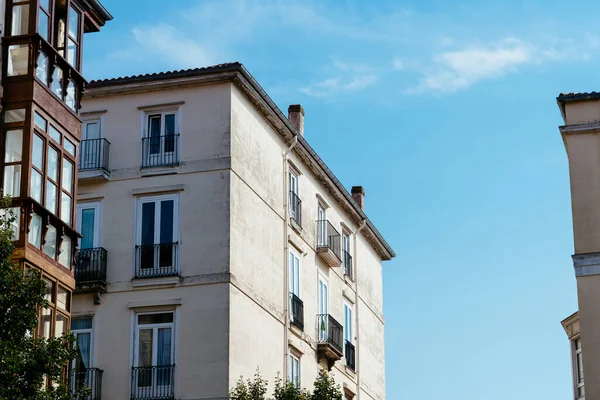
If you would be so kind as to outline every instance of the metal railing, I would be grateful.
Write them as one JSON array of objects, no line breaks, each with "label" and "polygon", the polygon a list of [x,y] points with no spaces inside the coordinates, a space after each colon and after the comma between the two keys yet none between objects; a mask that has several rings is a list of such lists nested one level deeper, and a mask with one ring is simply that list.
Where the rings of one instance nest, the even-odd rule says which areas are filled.
[{"label": "metal railing", "polygon": [[345,353],[346,365],[353,370],[355,370],[355,347],[351,342],[347,341],[345,341]]},{"label": "metal railing", "polygon": [[143,278],[178,275],[178,242],[168,243],[144,245],[136,245],[136,259],[135,278]]},{"label": "metal railing", "polygon": [[335,255],[341,260],[340,249],[341,251],[341,237],[339,233],[328,220],[317,220],[317,248],[321,248],[326,247],[332,250]]},{"label": "metal railing", "polygon": [[319,343],[326,343],[332,346],[341,353],[343,351],[342,347],[343,343],[343,329],[342,325],[329,314],[318,314],[317,319],[318,339]]},{"label": "metal railing", "polygon": [[81,249],[77,252],[75,270],[75,278],[76,282],[106,281],[107,267],[107,250],[101,247],[97,248]]},{"label": "metal railing", "polygon": [[178,134],[147,137],[142,138],[142,167],[149,167],[162,166],[177,165],[179,162],[178,140],[179,136]]},{"label": "metal railing", "polygon": [[344,269],[344,275],[351,279],[352,280],[354,279],[353,274],[352,256],[350,255],[348,251],[344,250],[342,252],[342,258]]},{"label": "metal railing", "polygon": [[110,142],[102,137],[97,139],[89,139],[81,141],[79,149],[79,171],[98,170],[102,170],[109,171],[109,154]]},{"label": "metal railing", "polygon": [[91,394],[85,400],[101,400],[102,384],[102,378],[103,370],[96,368],[88,368],[81,370],[75,370],[71,379],[71,389],[74,394],[82,388],[86,387],[91,390]]},{"label": "metal railing", "polygon": [[300,199],[297,195],[297,194],[292,191],[289,192],[290,197],[289,204],[290,214],[290,218],[291,218],[297,222],[300,227],[302,224],[301,218],[302,210],[301,205],[302,201]]},{"label": "metal railing", "polygon": [[290,293],[290,299],[291,305],[290,309],[291,313],[291,322],[302,330],[304,329],[304,315],[303,301],[299,297],[292,293]]},{"label": "metal railing", "polygon": [[162,366],[132,367],[131,400],[163,400],[174,399],[175,365],[166,365]]}]

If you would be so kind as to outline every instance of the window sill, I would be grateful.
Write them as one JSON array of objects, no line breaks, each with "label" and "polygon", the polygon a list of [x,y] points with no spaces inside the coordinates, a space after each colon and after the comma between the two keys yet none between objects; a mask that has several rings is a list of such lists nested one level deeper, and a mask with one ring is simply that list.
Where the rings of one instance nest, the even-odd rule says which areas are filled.
[{"label": "window sill", "polygon": [[147,167],[141,167],[141,177],[152,176],[163,175],[176,174],[178,171],[179,163],[167,166]]},{"label": "window sill", "polygon": [[131,282],[133,287],[140,287],[163,286],[173,286],[177,285],[180,281],[180,276],[179,275],[175,276],[160,277],[150,278],[133,278]]}]

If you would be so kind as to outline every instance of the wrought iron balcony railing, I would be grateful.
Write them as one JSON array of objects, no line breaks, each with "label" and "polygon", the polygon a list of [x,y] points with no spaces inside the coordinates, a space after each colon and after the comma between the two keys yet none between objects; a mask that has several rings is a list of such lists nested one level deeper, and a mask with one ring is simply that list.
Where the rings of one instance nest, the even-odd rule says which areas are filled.
[{"label": "wrought iron balcony railing", "polygon": [[136,245],[136,259],[135,278],[146,278],[178,275],[178,242],[173,243],[169,243],[142,245]]},{"label": "wrought iron balcony railing", "polygon": [[75,270],[75,279],[78,284],[82,283],[97,282],[106,282],[107,266],[107,250],[101,247],[98,248],[81,249],[77,252]]},{"label": "wrought iron balcony railing", "polygon": [[170,134],[170,135],[146,137],[142,138],[142,167],[144,168],[148,167],[165,166],[177,165],[179,163],[178,134]]},{"label": "wrought iron balcony railing", "polygon": [[303,301],[299,297],[292,293],[290,293],[291,310],[291,322],[302,330],[304,329],[304,314]]},{"label": "wrought iron balcony railing", "polygon": [[109,154],[110,142],[102,137],[98,139],[89,139],[81,141],[79,149],[79,171],[102,170],[109,171]]},{"label": "wrought iron balcony railing", "polygon": [[332,346],[337,352],[342,353],[343,337],[343,326],[329,314],[319,314],[317,316],[318,342],[322,344],[327,344]]},{"label": "wrought iron balcony railing", "polygon": [[295,192],[291,191],[289,192],[290,198],[289,204],[290,212],[290,216],[298,225],[302,226],[302,202]]},{"label": "wrought iron balcony railing", "polygon": [[85,400],[101,400],[102,386],[102,378],[103,370],[96,368],[89,368],[81,370],[74,370],[71,380],[71,389],[74,394],[83,387],[91,389],[91,394]]},{"label": "wrought iron balcony railing", "polygon": [[131,400],[167,400],[174,399],[175,365],[165,365],[161,366],[132,367],[131,384]]},{"label": "wrought iron balcony railing", "polygon": [[343,262],[344,270],[344,275],[348,277],[349,279],[353,280],[354,278],[353,271],[352,256],[345,250],[343,250],[342,253]]},{"label": "wrought iron balcony railing", "polygon": [[355,370],[355,347],[351,342],[347,341],[345,341],[345,353],[346,365],[353,370]]}]

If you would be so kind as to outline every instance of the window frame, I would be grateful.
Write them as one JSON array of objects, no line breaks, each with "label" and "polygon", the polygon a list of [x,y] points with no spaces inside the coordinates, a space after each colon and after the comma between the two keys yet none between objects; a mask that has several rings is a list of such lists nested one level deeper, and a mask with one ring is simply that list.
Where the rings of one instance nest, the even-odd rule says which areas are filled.
[{"label": "window frame", "polygon": [[184,103],[175,103],[177,104],[152,106],[146,107],[140,107],[141,112],[140,117],[140,124],[141,128],[140,133],[140,142],[141,146],[140,157],[140,165],[145,166],[147,160],[151,159],[151,154],[144,156],[144,144],[143,140],[150,137],[149,132],[150,126],[149,122],[151,116],[161,115],[161,120],[160,137],[164,137],[165,115],[175,114],[174,122],[175,124],[174,131],[175,148],[173,152],[164,152],[162,141],[161,140],[159,156],[160,155],[175,153],[176,164],[181,163],[181,142],[182,120],[182,112],[181,105]]},{"label": "window frame", "polygon": [[[584,376],[579,377],[579,360],[583,364],[583,359],[581,341],[580,334],[570,339],[571,348],[572,366],[573,384],[574,400],[581,400],[585,399],[585,380]],[[583,389],[584,396],[579,396],[580,389]],[[577,350],[577,342],[579,342],[580,346]]]},{"label": "window frame", "polygon": [[[301,357],[295,352],[290,349],[289,352],[288,378],[288,382],[294,383],[297,388],[301,388]],[[296,376],[294,376],[294,362],[296,365]]]},{"label": "window frame", "polygon": [[[96,326],[95,315],[81,315],[77,316],[71,316],[71,324],[73,320],[82,319],[91,319],[91,328],[85,329],[70,329],[70,333],[74,334],[77,338],[77,334],[82,333],[90,333],[90,351],[89,368],[94,368],[96,355],[95,336],[95,330]],[[76,368],[76,363],[72,362],[71,369],[73,372]]]},{"label": "window frame", "polygon": [[[82,232],[82,221],[83,223],[82,213],[84,209],[94,209],[94,233],[93,248],[97,248],[102,247],[102,201],[86,201],[84,202],[78,202],[77,206],[76,215],[76,228],[78,232]],[[81,239],[79,239],[78,246],[81,250]]]}]

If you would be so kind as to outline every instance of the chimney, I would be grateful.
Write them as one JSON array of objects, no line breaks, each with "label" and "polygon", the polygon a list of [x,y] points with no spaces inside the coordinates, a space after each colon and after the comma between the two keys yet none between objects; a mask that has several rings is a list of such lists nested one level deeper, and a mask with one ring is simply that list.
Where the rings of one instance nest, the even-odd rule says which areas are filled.
[{"label": "chimney", "polygon": [[300,135],[304,137],[304,115],[305,115],[303,107],[299,104],[294,104],[289,106],[288,111],[288,118],[291,123],[296,127]]},{"label": "chimney", "polygon": [[359,206],[363,211],[364,209],[364,204],[365,192],[363,187],[361,186],[353,186],[351,190],[351,193],[354,200]]}]

